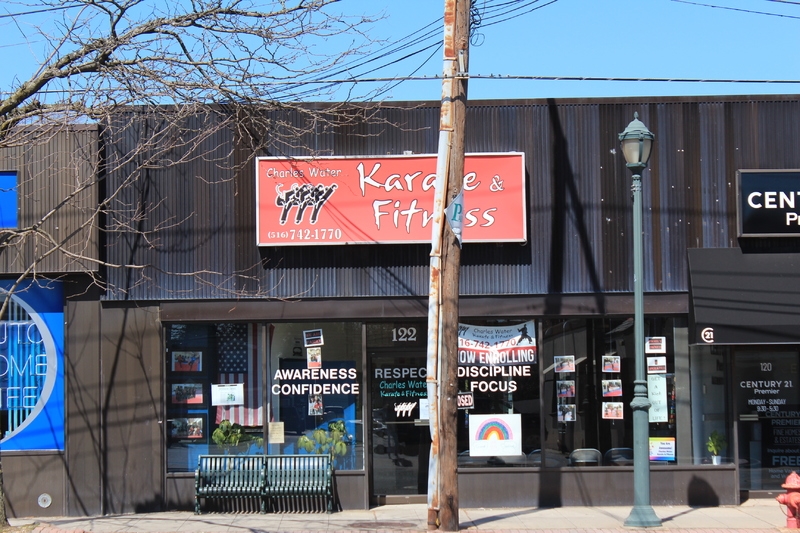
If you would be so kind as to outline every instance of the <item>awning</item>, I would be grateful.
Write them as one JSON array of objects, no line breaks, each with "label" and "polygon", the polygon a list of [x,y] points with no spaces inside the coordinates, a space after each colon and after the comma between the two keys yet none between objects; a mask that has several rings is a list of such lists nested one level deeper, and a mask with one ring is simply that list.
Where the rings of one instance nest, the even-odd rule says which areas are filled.
[{"label": "awning", "polygon": [[690,344],[800,344],[800,254],[772,253],[744,253],[738,248],[717,248],[713,249],[688,249],[690,308]]}]

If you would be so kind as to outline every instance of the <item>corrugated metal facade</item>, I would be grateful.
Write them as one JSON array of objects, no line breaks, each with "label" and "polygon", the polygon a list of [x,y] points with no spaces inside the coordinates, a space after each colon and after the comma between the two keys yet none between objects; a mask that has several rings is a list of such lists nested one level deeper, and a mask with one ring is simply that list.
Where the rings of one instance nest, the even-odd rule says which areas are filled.
[{"label": "corrugated metal facade", "polygon": [[34,271],[28,274],[91,272],[100,270],[96,211],[98,204],[97,168],[100,161],[97,127],[87,125],[62,128],[21,130],[22,143],[0,149],[0,170],[16,171],[18,184],[18,225],[21,230],[38,224],[38,233],[28,232],[20,243],[15,238],[8,242],[13,245],[0,247],[0,271],[9,274],[20,274],[35,265]]},{"label": "corrugated metal facade", "polygon": [[[735,219],[735,172],[741,168],[800,168],[800,151],[795,147],[800,127],[800,97],[768,97],[680,98],[473,102],[468,110],[466,147],[468,152],[525,151],[528,184],[529,240],[527,244],[468,244],[462,252],[461,293],[467,295],[583,294],[632,291],[630,174],[620,152],[617,137],[638,111],[643,122],[655,133],[657,144],[644,178],[645,292],[687,291],[686,248],[737,246]],[[254,164],[250,162],[237,172],[233,167],[248,155],[242,146],[226,159],[235,141],[229,130],[220,130],[204,143],[214,157],[197,157],[167,169],[151,164],[131,186],[125,205],[155,205],[156,218],[146,220],[152,240],[120,230],[108,246],[110,261],[147,266],[145,284],[122,269],[109,272],[110,283],[126,291],[107,295],[111,298],[170,300],[174,299],[380,297],[426,296],[429,270],[429,245],[372,245],[257,249],[255,244]],[[375,110],[373,119],[331,129],[312,124],[303,141],[318,152],[333,155],[372,155],[437,152],[438,118],[437,104],[411,104]],[[121,170],[108,175],[112,188],[132,175]],[[135,141],[139,133],[107,142],[124,153],[120,143]],[[307,155],[308,149],[282,147],[280,154]],[[303,118],[286,115],[300,125]]]}]

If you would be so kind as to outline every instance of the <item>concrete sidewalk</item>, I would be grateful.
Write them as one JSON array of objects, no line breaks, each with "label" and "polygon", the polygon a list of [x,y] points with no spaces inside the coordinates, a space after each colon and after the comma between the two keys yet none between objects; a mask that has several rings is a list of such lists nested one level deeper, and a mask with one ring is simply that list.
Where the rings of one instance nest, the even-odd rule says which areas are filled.
[{"label": "concrete sidewalk", "polygon": [[[382,531],[396,533],[402,531],[426,532],[427,507],[423,504],[381,506],[368,510],[351,510],[328,514],[210,514],[196,515],[190,512],[169,512],[93,517],[75,517],[11,519],[12,526],[31,525],[35,533],[80,532],[190,533],[326,532]],[[460,527],[462,531],[513,531],[598,532],[635,531],[623,525],[632,508],[620,507],[568,507],[541,509],[535,508],[469,508],[460,510]],[[770,500],[751,500],[739,506],[696,508],[685,506],[654,506],[655,514],[662,520],[663,526],[646,531],[689,531],[693,533],[712,532],[735,529],[741,532],[772,533],[786,529],[786,508]]]}]

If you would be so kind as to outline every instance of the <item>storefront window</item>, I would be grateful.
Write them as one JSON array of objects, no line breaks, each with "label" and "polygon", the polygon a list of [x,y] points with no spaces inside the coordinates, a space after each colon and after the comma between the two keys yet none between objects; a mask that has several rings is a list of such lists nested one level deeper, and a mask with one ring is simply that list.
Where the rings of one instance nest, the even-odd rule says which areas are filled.
[{"label": "storefront window", "polygon": [[678,353],[686,353],[685,340],[678,341],[677,331],[685,327],[682,321],[669,318],[659,318],[653,317],[645,320],[645,341],[644,354],[645,372],[648,390],[648,398],[651,404],[649,412],[650,461],[654,464],[676,464],[678,460],[677,434],[676,359]]},{"label": "storefront window", "polygon": [[[371,394],[373,451],[399,468],[419,458],[418,471],[423,472],[428,419],[424,324],[374,324],[365,329],[361,322],[322,322],[314,323],[253,324],[237,323],[168,325],[165,330],[167,391],[168,472],[189,472],[195,469],[198,454],[266,452],[272,454],[333,453],[337,470],[363,470],[364,460],[363,395]],[[508,466],[552,467],[632,464],[632,419],[630,410],[635,372],[632,319],[575,319],[494,321],[459,324],[459,385],[458,442],[459,466],[466,468]],[[673,319],[649,317],[645,325],[645,353],[650,409],[650,461],[676,463],[675,326]],[[420,492],[420,483],[406,480],[386,493]],[[372,367],[367,391],[361,391],[365,356]],[[709,372],[694,359],[692,370],[700,378]],[[695,435],[714,428],[693,428]]]},{"label": "storefront window", "polygon": [[[589,450],[580,457],[582,463],[600,464],[598,425],[602,403],[612,402],[616,404],[622,400],[622,387],[614,387],[613,395],[618,388],[620,396],[607,396],[607,402],[600,402],[601,395],[595,376],[596,370],[593,349],[589,344],[593,337],[591,322],[583,319],[568,320],[546,320],[542,322],[542,336],[541,351],[545,409],[544,424],[544,453],[546,466],[567,466],[570,461],[570,454],[576,450]],[[607,374],[610,379],[621,379],[621,374],[616,366]],[[610,419],[609,427],[624,426],[623,418]],[[624,353],[610,349],[608,355],[623,359]],[[623,415],[609,409],[610,416]],[[608,448],[623,447],[623,443]]]},{"label": "storefront window", "polygon": [[[570,319],[546,320],[542,322],[542,359],[544,414],[544,466],[620,466],[633,465],[633,437],[630,404],[633,397],[635,366],[633,319],[626,318],[613,319]],[[651,403],[649,431],[650,441],[650,460],[669,464],[676,462],[676,414],[673,323],[670,319],[648,318],[645,325],[645,359],[649,398]]]},{"label": "storefront window", "polygon": [[540,407],[538,349],[535,322],[502,321],[475,323],[459,325],[459,391],[467,396],[470,407],[458,411],[458,463],[460,467],[538,466],[541,460],[540,429],[541,424]]},{"label": "storefront window", "polygon": [[[723,346],[691,346],[690,360],[692,380],[692,407],[693,464],[732,463],[730,436],[727,422],[729,418],[726,385],[728,378],[728,361],[730,361],[730,348]],[[713,434],[717,440],[716,453],[708,449],[708,443]],[[715,454],[718,458],[714,459]]]},{"label": "storefront window", "polygon": [[196,470],[198,456],[205,454],[228,454],[263,453],[263,419],[262,356],[258,341],[260,327],[256,324],[234,323],[213,324],[174,324],[166,326],[167,448],[167,472],[187,472]]},{"label": "storefront window", "polygon": [[361,383],[363,350],[362,325],[356,322],[274,324],[270,326],[269,394],[271,403],[270,423],[268,434],[268,450],[270,454],[332,453],[335,458],[335,468],[339,470],[359,470],[364,468],[364,460]]}]

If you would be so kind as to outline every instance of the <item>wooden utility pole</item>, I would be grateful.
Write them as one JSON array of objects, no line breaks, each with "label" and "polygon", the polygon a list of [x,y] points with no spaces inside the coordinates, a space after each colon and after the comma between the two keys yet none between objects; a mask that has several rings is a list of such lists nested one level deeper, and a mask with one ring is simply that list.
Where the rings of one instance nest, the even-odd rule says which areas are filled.
[{"label": "wooden utility pole", "polygon": [[453,532],[459,530],[458,483],[457,476],[457,412],[458,380],[457,376],[458,320],[461,221],[463,214],[463,202],[461,196],[464,174],[464,150],[470,10],[470,0],[445,0],[444,25],[444,61],[439,143],[431,257],[431,276],[429,298],[428,377],[428,393],[432,439],[428,494],[428,529]]}]

